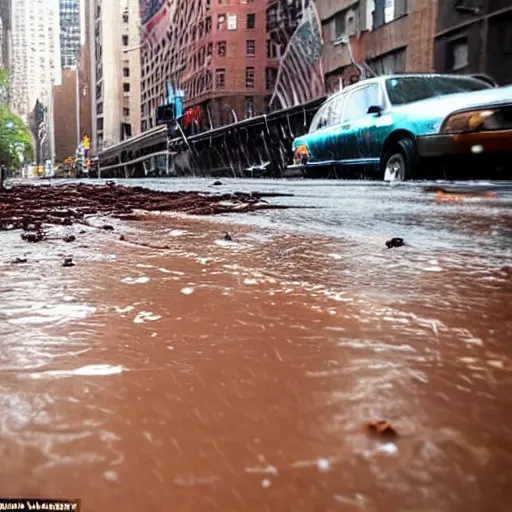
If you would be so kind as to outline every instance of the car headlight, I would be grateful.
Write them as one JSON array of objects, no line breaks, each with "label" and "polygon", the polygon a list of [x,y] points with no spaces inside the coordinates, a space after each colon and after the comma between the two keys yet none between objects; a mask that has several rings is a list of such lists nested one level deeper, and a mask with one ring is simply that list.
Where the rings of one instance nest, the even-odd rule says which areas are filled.
[{"label": "car headlight", "polygon": [[441,133],[445,133],[449,134],[460,133],[478,130],[485,122],[485,120],[494,114],[494,110],[479,110],[477,111],[472,111],[456,113],[449,116],[444,122],[441,128]]}]

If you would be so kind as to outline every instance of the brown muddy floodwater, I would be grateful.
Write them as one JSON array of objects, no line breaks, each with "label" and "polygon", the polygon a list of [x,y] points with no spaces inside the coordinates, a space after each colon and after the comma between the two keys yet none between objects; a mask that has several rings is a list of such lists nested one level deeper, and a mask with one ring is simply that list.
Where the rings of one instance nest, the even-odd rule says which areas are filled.
[{"label": "brown muddy floodwater", "polygon": [[[267,213],[262,222],[158,216],[139,223],[114,223],[114,232],[73,230],[79,238],[73,245],[52,241],[28,246],[17,233],[0,233],[0,494],[5,497],[81,498],[83,511],[272,511],[467,512],[512,510],[512,290],[509,252],[511,219],[509,206],[496,204],[438,205],[417,195],[427,213],[415,210],[411,199],[408,221],[394,219],[398,206],[379,215],[380,235],[369,217],[361,237],[353,236],[362,220],[357,215],[336,238],[327,219],[324,234],[275,227],[283,217],[294,219],[292,211]],[[368,421],[389,420],[400,436],[390,440],[369,438],[363,427]],[[415,243],[387,251],[384,242],[391,234]],[[71,253],[77,266],[63,269],[61,260]],[[27,264],[11,265],[9,260],[27,254]],[[233,236],[233,243],[221,239],[227,229]],[[297,220],[314,213],[296,212]],[[433,243],[426,243],[429,225]],[[493,247],[481,241],[490,235]]]}]

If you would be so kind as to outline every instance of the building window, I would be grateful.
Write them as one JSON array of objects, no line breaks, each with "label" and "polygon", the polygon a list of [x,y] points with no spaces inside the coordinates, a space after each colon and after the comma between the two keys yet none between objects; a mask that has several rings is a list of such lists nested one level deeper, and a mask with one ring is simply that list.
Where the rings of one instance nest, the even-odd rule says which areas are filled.
[{"label": "building window", "polygon": [[123,46],[127,47],[129,42],[128,35],[123,35],[122,38],[122,42]]},{"label": "building window", "polygon": [[247,40],[246,43],[246,55],[249,56],[255,56],[255,41],[253,40]]},{"label": "building window", "polygon": [[218,15],[217,26],[217,30],[220,31],[224,30],[225,28],[225,26],[226,18],[224,14],[220,14]]},{"label": "building window", "polygon": [[231,14],[233,15],[228,15],[228,20],[227,27],[229,31],[233,31],[237,29],[237,15],[235,14]]},{"label": "building window", "polygon": [[266,55],[268,59],[274,59],[279,57],[279,46],[271,40],[267,40],[266,43]]},{"label": "building window", "polygon": [[274,89],[277,79],[277,70],[274,68],[266,68],[265,72],[265,76],[266,90],[270,90]]},{"label": "building window", "polygon": [[252,67],[246,67],[246,88],[254,88],[255,72],[255,68],[251,66]]},{"label": "building window", "polygon": [[267,11],[267,31],[269,31],[273,30],[278,27],[277,26],[277,7],[275,6],[271,6]]},{"label": "building window", "polygon": [[129,15],[128,11],[124,11],[122,17],[123,15],[123,21],[124,23],[128,23],[129,21]]},{"label": "building window", "polygon": [[123,83],[123,91],[126,92],[130,92],[130,84],[128,83]]},{"label": "building window", "polygon": [[247,19],[246,23],[247,29],[254,29],[255,27],[255,13],[251,13],[247,14]]},{"label": "building window", "polygon": [[207,48],[207,56],[212,56],[213,52],[213,43],[208,43]]},{"label": "building window", "polygon": [[101,115],[103,112],[103,103],[101,102],[97,104],[97,115]]},{"label": "building window", "polygon": [[224,5],[226,4],[226,0],[218,0],[218,4],[220,5]]},{"label": "building window", "polygon": [[130,69],[128,67],[124,67],[123,70],[123,76],[125,77],[129,77],[130,75]]},{"label": "building window", "polygon": [[125,107],[124,109],[123,107],[123,115],[125,116],[129,116],[130,114],[130,109]]},{"label": "building window", "polygon": [[246,118],[250,118],[254,116],[254,98],[251,96],[245,98],[245,116]]},{"label": "building window", "polygon": [[225,69],[217,69],[215,73],[215,77],[216,89],[223,89],[225,86]]},{"label": "building window", "polygon": [[103,118],[101,117],[100,116],[97,120],[97,129],[98,131],[102,131],[103,129]]},{"label": "building window", "polygon": [[205,33],[207,34],[211,33],[212,27],[212,20],[211,16],[208,16],[205,20]]},{"label": "building window", "polygon": [[463,38],[452,42],[449,46],[450,50],[451,64],[451,69],[455,71],[463,69],[467,67],[469,62],[468,59],[468,43],[467,38]]},{"label": "building window", "polygon": [[221,41],[217,42],[217,56],[220,57],[226,57],[227,51],[227,45],[226,41]]}]

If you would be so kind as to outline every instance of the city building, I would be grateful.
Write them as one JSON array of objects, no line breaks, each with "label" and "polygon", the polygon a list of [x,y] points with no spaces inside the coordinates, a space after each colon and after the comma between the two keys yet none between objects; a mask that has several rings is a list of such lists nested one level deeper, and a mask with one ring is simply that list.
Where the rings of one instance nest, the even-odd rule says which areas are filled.
[{"label": "city building", "polygon": [[435,67],[439,72],[460,73],[482,73],[490,75],[501,85],[512,83],[512,0],[456,0],[452,2],[439,2],[435,40]]},{"label": "city building", "polygon": [[324,45],[324,63],[327,90],[331,92],[374,74],[413,72],[428,72],[434,70],[434,60],[433,45],[435,34],[437,15],[437,0],[317,0],[316,4],[322,22]]},{"label": "city building", "polygon": [[[80,10],[78,21],[76,18],[74,9],[75,23],[79,28],[78,38],[79,46],[77,51],[69,47],[62,52],[67,53],[68,63],[75,62],[62,68],[62,84],[54,89],[55,146],[56,161],[61,162],[70,156],[74,156],[77,149],[83,141],[85,136],[91,136],[91,74],[90,49],[89,38],[84,36],[89,33],[90,26],[89,21],[89,2],[85,2],[84,9],[84,21],[82,30],[80,20]],[[81,7],[77,2],[77,8]]]},{"label": "city building", "polygon": [[[288,44],[307,7],[311,2],[304,0],[281,0],[277,1],[261,0],[174,0],[170,2],[141,0],[142,77],[142,132],[156,126],[156,114],[158,107],[165,103],[171,92],[179,90],[184,91],[184,110],[198,113],[195,119],[202,129],[213,128],[267,112],[277,84],[280,65]],[[294,96],[284,91],[293,84],[283,75],[280,98]],[[323,74],[320,78],[323,90]]]},{"label": "city building", "polygon": [[0,0],[0,67],[9,69],[11,37],[11,0]]},{"label": "city building", "polygon": [[59,0],[60,32],[61,66],[63,68],[76,65],[81,47],[81,18],[80,14],[81,10],[80,0]]},{"label": "city building", "polygon": [[[58,0],[16,0],[11,3],[12,17],[12,41],[10,53],[11,97],[11,106],[14,112],[27,122],[31,119],[36,119],[40,125],[33,127],[32,131],[35,139],[40,141],[44,150],[37,154],[44,154],[52,160],[54,152],[53,108],[53,87],[61,84],[59,7]],[[44,112],[44,118],[41,122],[40,113]]]},{"label": "city building", "polygon": [[140,100],[141,96],[140,51],[140,23],[139,0],[91,0],[90,5],[91,26],[89,32],[91,63],[91,83],[94,91],[92,95],[92,147],[93,153],[123,140],[140,132]]}]

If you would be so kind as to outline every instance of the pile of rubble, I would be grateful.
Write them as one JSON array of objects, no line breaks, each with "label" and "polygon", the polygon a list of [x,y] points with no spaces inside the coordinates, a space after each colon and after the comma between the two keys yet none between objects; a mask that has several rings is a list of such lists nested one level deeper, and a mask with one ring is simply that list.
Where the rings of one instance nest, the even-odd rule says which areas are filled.
[{"label": "pile of rubble", "polygon": [[167,192],[151,190],[141,187],[119,186],[109,181],[106,185],[76,184],[69,184],[57,186],[18,186],[8,189],[0,189],[0,230],[22,229],[26,231],[40,232],[42,224],[71,225],[78,223],[87,224],[85,217],[95,215],[110,215],[116,218],[127,220],[137,220],[136,210],[149,212],[178,212],[193,215],[214,215],[233,212],[250,212],[267,209],[282,209],[287,207],[269,204],[263,197],[279,197],[283,194],[236,193],[211,195],[197,192]]}]

